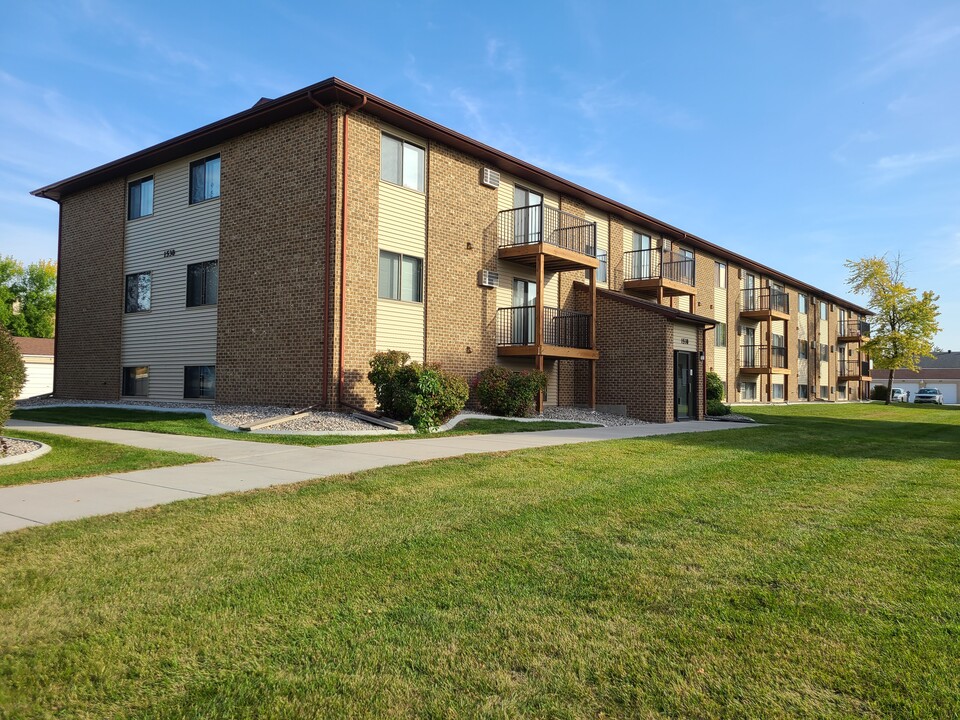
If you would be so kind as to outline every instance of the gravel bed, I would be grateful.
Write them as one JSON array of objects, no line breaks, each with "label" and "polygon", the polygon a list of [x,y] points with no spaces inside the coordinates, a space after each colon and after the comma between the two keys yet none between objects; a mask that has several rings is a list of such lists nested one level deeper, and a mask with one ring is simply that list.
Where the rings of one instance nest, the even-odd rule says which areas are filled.
[{"label": "gravel bed", "polygon": [[723,422],[746,423],[756,423],[754,419],[747,416],[733,413],[723,416],[706,416],[705,419],[710,421]]},{"label": "gravel bed", "polygon": [[547,419],[598,424],[604,426],[626,426],[648,424],[643,421],[625,416],[607,413],[593,412],[587,409],[568,407],[546,407],[540,417]]},{"label": "gravel bed", "polygon": [[[151,407],[211,412],[215,420],[219,423],[233,427],[244,426],[290,413],[292,408],[280,406],[252,405],[234,405],[184,402],[126,400],[109,403],[101,401],[75,400],[63,400],[51,398],[41,398],[18,402],[17,407],[25,409],[37,407],[66,404],[75,405],[120,405],[134,407]],[[331,412],[310,412],[291,417],[290,421],[271,426],[266,430],[327,431],[377,431],[392,432],[385,428],[358,420],[346,414]]]},{"label": "gravel bed", "polygon": [[41,448],[41,444],[33,441],[6,437],[0,437],[0,458],[6,458],[30,452]]}]

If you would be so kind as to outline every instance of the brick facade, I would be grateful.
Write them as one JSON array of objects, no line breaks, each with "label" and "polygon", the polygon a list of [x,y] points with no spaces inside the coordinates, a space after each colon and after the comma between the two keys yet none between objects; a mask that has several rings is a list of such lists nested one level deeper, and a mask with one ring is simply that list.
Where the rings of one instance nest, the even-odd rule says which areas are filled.
[{"label": "brick facade", "polygon": [[326,250],[326,116],[315,110],[227,141],[222,147],[221,202],[217,345],[217,400],[228,403],[256,403],[304,406],[321,401],[324,347],[323,320]]},{"label": "brick facade", "polygon": [[120,178],[67,197],[61,203],[61,233],[60,246],[54,391],[57,397],[68,399],[117,400],[121,394],[121,331],[124,297],[125,180]]},{"label": "brick facade", "polygon": [[483,165],[480,161],[431,142],[428,157],[428,208],[426,306],[426,362],[439,364],[446,370],[460,375],[470,381],[479,371],[496,363],[496,290],[478,286],[478,272],[483,268],[496,269],[497,243],[494,226],[497,216],[497,191],[480,185],[479,179]]},{"label": "brick facade", "polygon": [[[349,164],[345,198],[341,149],[345,132],[345,107],[339,99],[327,106],[334,116],[332,137],[327,137],[327,113],[319,109],[303,112],[222,141],[220,268],[217,335],[217,398],[220,402],[307,405],[321,402],[326,379],[328,408],[337,408],[339,344],[343,338],[343,401],[349,405],[373,408],[373,391],[365,375],[377,342],[381,119],[366,108],[349,114]],[[478,286],[478,271],[497,268],[497,191],[480,184],[481,169],[494,165],[452,149],[456,140],[426,140],[426,232],[424,258],[424,358],[468,379],[497,361],[496,331],[497,291]],[[62,202],[62,239],[56,392],[62,397],[115,399],[119,396],[125,212],[124,177],[67,196]],[[624,227],[646,225],[625,211],[622,217],[592,208],[608,225],[608,290],[599,293],[596,323],[600,359],[597,364],[597,404],[623,407],[629,414],[660,423],[673,418],[673,334],[678,315],[649,309],[649,303],[623,295]],[[741,269],[728,260],[727,317],[714,307],[714,256],[677,237],[676,242],[696,249],[694,314],[727,322],[727,399],[737,401]],[[589,361],[558,360],[558,403],[582,405],[589,403]],[[783,379],[787,400],[796,400],[798,315],[796,290],[788,288],[792,317],[785,330],[789,372]],[[559,275],[560,308],[589,310],[582,270]],[[830,312],[830,338],[809,337],[832,345],[829,376],[819,382],[837,388],[836,306]],[[558,194],[561,210],[585,218],[588,207],[574,188]],[[697,350],[713,358],[714,330],[697,331]],[[334,208],[326,207],[328,153],[333,167]],[[768,400],[767,376],[748,375],[757,383],[759,401]],[[770,343],[766,322],[756,324],[758,344]],[[698,385],[699,410],[704,409],[702,365]],[[347,227],[344,233],[341,210],[347,204]],[[334,237],[326,237],[330,210]],[[345,326],[340,328],[340,309],[345,309]],[[811,368],[819,363],[811,351]]]}]

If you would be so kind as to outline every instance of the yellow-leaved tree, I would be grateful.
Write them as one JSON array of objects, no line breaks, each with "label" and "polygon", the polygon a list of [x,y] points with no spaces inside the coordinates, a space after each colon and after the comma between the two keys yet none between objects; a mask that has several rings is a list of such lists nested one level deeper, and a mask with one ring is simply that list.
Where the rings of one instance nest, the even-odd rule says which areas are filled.
[{"label": "yellow-leaved tree", "polygon": [[867,307],[875,313],[872,323],[870,340],[863,344],[862,351],[868,354],[876,368],[890,371],[886,404],[889,404],[895,369],[900,368],[918,371],[920,358],[932,355],[933,338],[940,329],[939,322],[938,295],[931,291],[925,291],[918,296],[916,289],[906,286],[904,264],[899,255],[890,261],[884,256],[867,257],[856,261],[845,261],[849,272],[848,282],[853,292],[867,297]]}]

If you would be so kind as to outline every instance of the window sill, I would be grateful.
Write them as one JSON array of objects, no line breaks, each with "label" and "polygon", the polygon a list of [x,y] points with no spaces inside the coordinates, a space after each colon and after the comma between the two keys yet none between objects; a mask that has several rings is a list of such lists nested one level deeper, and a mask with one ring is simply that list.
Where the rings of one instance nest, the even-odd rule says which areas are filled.
[{"label": "window sill", "polygon": [[155,215],[155,213],[152,213],[148,215],[143,215],[136,218],[127,218],[127,224],[133,223],[137,223],[138,221],[152,219]]},{"label": "window sill", "polygon": [[209,198],[205,198],[204,200],[194,202],[188,200],[188,206],[192,207],[206,204],[210,203],[214,201],[219,201],[221,197],[220,195],[213,197]]},{"label": "window sill", "polygon": [[381,177],[380,182],[391,187],[397,188],[411,192],[423,197],[427,194],[425,190],[421,190],[404,185],[392,182],[393,181],[386,180]]},{"label": "window sill", "polygon": [[398,299],[390,298],[386,298],[378,296],[378,302],[383,302],[396,304],[406,306],[423,306],[423,301],[402,300]]}]

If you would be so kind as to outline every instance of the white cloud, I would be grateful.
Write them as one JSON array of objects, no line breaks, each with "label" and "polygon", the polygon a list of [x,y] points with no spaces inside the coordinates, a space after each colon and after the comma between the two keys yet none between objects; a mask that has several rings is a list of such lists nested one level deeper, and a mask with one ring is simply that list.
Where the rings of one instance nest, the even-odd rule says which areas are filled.
[{"label": "white cloud", "polygon": [[869,66],[859,75],[862,82],[872,82],[901,71],[925,64],[944,52],[949,46],[960,39],[960,23],[944,21],[942,17],[928,19],[906,34],[901,33],[897,39],[866,60]]},{"label": "white cloud", "polygon": [[912,175],[928,167],[960,159],[960,144],[929,151],[889,155],[878,158],[870,167],[877,173],[876,179],[883,181],[898,179]]}]

